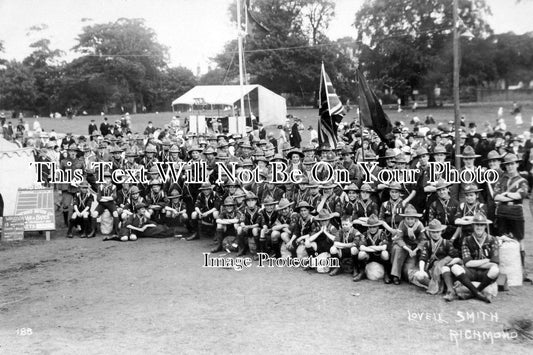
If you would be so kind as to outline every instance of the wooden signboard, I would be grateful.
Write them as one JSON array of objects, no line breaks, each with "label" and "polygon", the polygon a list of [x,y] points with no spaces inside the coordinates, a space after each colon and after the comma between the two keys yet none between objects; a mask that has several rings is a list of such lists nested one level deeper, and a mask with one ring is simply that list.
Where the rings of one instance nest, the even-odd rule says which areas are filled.
[{"label": "wooden signboard", "polygon": [[19,189],[18,191],[15,211],[15,215],[20,216],[24,216],[25,220],[24,231],[47,231],[45,239],[50,240],[50,230],[55,230],[55,215],[54,194],[53,189]]},{"label": "wooden signboard", "polygon": [[24,235],[25,221],[25,216],[4,216],[2,226],[2,241],[10,241],[23,240]]}]

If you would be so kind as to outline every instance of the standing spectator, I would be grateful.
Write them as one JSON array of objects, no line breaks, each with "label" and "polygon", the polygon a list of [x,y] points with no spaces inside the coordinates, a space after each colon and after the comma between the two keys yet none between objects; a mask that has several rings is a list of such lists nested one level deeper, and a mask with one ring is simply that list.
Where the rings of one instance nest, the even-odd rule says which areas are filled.
[{"label": "standing spectator", "polygon": [[91,137],[91,141],[92,140],[92,136],[93,132],[98,131],[98,128],[96,124],[94,118],[89,125],[88,128],[88,133]]},{"label": "standing spectator", "polygon": [[153,125],[152,121],[149,121],[147,126],[144,132],[144,135],[149,136],[147,135],[153,134],[156,130],[156,129]]},{"label": "standing spectator", "polygon": [[104,137],[110,134],[110,128],[111,128],[109,123],[107,117],[104,117],[104,122],[101,123],[100,128],[100,132]]},{"label": "standing spectator", "polygon": [[4,138],[7,140],[11,140],[12,138],[14,133],[12,123],[13,122],[9,121],[7,127],[5,127],[4,132]]},{"label": "standing spectator", "polygon": [[301,127],[300,124],[301,120],[299,118],[295,118],[295,121],[291,128],[290,139],[290,143],[292,147],[295,147],[300,148],[300,145],[302,140],[299,130],[300,132]]},{"label": "standing spectator", "polygon": [[263,125],[264,124],[260,123],[258,124],[259,130],[259,139],[266,139],[266,134],[267,136],[266,130]]}]

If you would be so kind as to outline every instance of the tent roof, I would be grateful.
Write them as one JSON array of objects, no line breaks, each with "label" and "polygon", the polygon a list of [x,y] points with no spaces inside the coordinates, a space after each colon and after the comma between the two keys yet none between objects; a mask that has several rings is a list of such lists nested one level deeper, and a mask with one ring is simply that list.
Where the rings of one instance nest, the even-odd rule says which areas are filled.
[{"label": "tent roof", "polygon": [[[195,99],[203,99],[206,104],[219,104],[232,105],[241,98],[241,90],[239,85],[210,85],[208,86],[196,86],[172,102],[172,105],[183,104],[192,105],[196,103]],[[255,89],[261,85],[243,85],[243,90],[242,95],[245,95]]]}]

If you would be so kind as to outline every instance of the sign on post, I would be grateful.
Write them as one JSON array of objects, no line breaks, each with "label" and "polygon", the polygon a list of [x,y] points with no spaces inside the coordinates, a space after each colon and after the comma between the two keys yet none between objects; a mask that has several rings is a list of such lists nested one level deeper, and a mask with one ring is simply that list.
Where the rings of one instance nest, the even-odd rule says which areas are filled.
[{"label": "sign on post", "polygon": [[53,189],[19,189],[18,191],[15,211],[15,215],[25,217],[25,222],[24,227],[25,231],[47,231],[46,236],[46,240],[50,240],[50,230],[55,230],[55,210]]},{"label": "sign on post", "polygon": [[4,216],[2,226],[2,241],[12,241],[23,240],[24,236],[25,220],[25,216]]}]

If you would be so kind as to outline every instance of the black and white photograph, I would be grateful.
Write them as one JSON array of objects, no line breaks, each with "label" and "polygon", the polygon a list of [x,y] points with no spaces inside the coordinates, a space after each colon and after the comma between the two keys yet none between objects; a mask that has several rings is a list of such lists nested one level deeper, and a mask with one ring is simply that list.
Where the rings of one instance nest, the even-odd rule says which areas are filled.
[{"label": "black and white photograph", "polygon": [[454,354],[533,354],[533,20],[533,0],[0,0],[0,354]]}]

